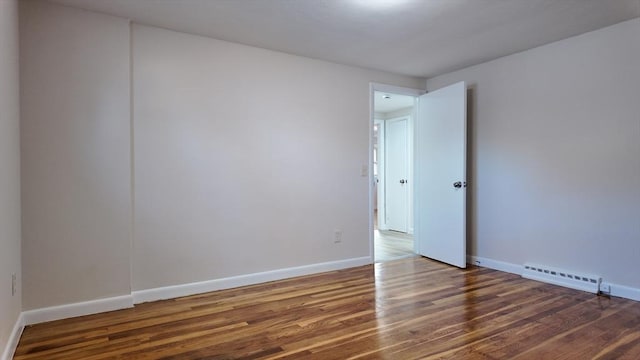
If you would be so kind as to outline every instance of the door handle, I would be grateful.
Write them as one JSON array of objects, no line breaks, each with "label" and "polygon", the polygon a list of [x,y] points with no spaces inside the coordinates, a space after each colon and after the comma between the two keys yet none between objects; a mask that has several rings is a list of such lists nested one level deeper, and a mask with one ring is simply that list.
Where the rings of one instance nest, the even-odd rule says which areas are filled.
[{"label": "door handle", "polygon": [[453,183],[454,188],[461,188],[462,186],[462,182],[458,181]]},{"label": "door handle", "polygon": [[405,184],[403,183],[408,182],[406,180],[402,179],[400,180],[400,184]]}]

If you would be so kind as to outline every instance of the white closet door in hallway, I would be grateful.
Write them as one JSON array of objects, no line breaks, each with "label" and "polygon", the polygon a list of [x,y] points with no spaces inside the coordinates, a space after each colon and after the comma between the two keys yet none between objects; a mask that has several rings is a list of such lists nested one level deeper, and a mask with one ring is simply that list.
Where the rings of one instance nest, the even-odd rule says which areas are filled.
[{"label": "white closet door in hallway", "polygon": [[408,140],[408,117],[392,119],[386,121],[385,148],[385,155],[386,211],[386,224],[388,229],[403,232],[407,232],[408,228],[408,207],[409,203],[408,168],[409,155]]}]

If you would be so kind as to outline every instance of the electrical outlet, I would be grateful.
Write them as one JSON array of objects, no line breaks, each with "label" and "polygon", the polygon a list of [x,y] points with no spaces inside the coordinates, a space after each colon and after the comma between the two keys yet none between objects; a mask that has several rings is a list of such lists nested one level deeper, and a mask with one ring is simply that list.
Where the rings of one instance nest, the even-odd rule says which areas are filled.
[{"label": "electrical outlet", "polygon": [[338,229],[335,229],[334,232],[333,241],[336,245],[337,244],[342,242],[342,230]]},{"label": "electrical outlet", "polygon": [[16,290],[16,273],[12,274],[12,285],[11,292],[12,296],[15,296]]}]

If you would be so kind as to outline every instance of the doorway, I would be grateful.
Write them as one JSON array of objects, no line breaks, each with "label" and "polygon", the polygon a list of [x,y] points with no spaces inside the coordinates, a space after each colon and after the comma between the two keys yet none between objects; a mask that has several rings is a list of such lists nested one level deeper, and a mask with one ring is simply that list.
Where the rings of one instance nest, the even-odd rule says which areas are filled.
[{"label": "doorway", "polygon": [[[371,261],[376,262],[390,259],[384,256],[384,246],[376,246],[384,231],[394,231],[389,228],[389,211],[394,211],[393,205],[389,206],[388,193],[393,185],[404,185],[409,193],[409,225],[406,232],[397,230],[391,234],[411,235],[415,232],[413,240],[413,253],[462,268],[466,267],[466,193],[467,91],[466,84],[462,81],[425,94],[420,90],[377,84],[370,84],[371,109],[371,135],[377,129],[377,136],[370,136],[370,166],[376,165],[384,158],[385,165],[374,169],[376,176],[371,176],[369,213]],[[399,139],[404,137],[404,125],[388,125],[394,120],[406,115],[391,111],[384,112],[380,107],[384,100],[391,99],[395,96],[409,96],[414,105],[409,117],[408,153],[410,158],[408,176],[399,178],[388,172],[390,159],[387,148],[384,155],[377,152],[384,143],[385,148],[398,146],[380,137],[380,119],[384,124],[385,138],[389,138],[390,129]],[[377,228],[373,220],[376,207],[378,211]],[[377,205],[373,201],[373,191],[377,192]]]},{"label": "doorway", "polygon": [[373,194],[373,215],[374,261],[378,262],[391,260],[415,255],[415,246],[413,238],[413,120],[415,114],[416,96],[390,91],[374,91],[374,110],[372,158],[374,187]]}]

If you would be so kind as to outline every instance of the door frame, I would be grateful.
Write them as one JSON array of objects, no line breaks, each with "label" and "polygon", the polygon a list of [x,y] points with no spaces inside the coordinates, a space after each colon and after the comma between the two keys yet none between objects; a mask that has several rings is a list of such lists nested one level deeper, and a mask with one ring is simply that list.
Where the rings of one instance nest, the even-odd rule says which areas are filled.
[{"label": "door frame", "polygon": [[[373,132],[375,117],[374,105],[375,103],[375,98],[374,94],[376,91],[417,97],[426,93],[424,89],[418,89],[371,82],[369,87],[370,97],[369,137],[368,161],[369,165],[368,168],[373,170]],[[374,228],[374,221],[373,217],[374,211],[374,202],[373,192],[375,191],[373,171],[369,171],[368,182],[369,186],[368,193],[368,216],[369,234],[370,262],[375,264],[375,259]],[[414,250],[416,246],[414,242]]]},{"label": "door frame", "polygon": [[[374,125],[378,124],[378,139],[377,162],[378,170],[377,181],[376,183],[375,173],[372,181],[373,187],[374,199],[377,199],[372,204],[372,210],[377,207],[378,217],[377,221],[378,225],[378,229],[387,229],[386,222],[386,208],[385,210],[386,193],[385,188],[386,184],[385,173],[384,175],[385,163],[384,154],[386,153],[385,142],[386,129],[385,128],[385,120],[374,118]],[[372,160],[372,171],[374,166]],[[373,146],[372,148],[372,154],[373,152]]]}]

